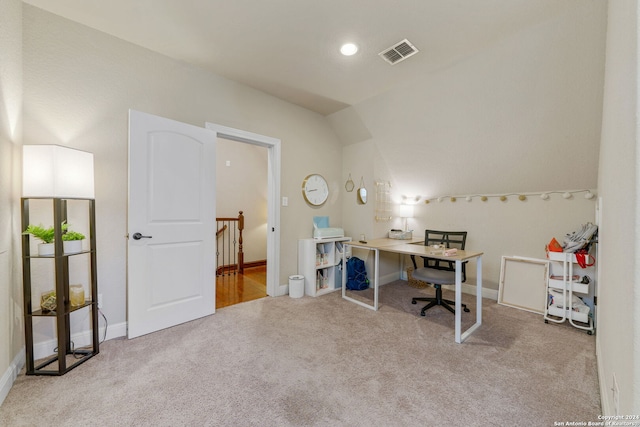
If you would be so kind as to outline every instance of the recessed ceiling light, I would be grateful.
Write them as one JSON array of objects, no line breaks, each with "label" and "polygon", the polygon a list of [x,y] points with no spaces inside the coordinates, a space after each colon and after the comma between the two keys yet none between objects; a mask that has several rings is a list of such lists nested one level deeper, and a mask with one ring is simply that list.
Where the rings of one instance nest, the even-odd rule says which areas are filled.
[{"label": "recessed ceiling light", "polygon": [[340,49],[340,51],[343,55],[348,56],[354,55],[358,51],[358,47],[355,44],[351,43],[345,43]]}]

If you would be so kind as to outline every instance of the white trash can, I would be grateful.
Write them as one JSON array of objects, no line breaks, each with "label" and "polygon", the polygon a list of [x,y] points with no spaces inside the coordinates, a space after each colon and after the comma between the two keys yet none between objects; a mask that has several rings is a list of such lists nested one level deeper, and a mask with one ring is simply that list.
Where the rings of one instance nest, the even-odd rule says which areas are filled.
[{"label": "white trash can", "polygon": [[293,275],[289,277],[289,294],[291,298],[300,298],[304,296],[304,276],[300,275]]}]

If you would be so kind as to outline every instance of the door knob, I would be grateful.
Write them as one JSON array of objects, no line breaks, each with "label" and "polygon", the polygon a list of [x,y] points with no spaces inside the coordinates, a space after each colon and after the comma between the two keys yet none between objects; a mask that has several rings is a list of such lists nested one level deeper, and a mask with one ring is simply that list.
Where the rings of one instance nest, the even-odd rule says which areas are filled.
[{"label": "door knob", "polygon": [[134,233],[133,236],[132,236],[134,240],[139,240],[143,238],[152,238],[152,236],[145,236],[138,232]]}]

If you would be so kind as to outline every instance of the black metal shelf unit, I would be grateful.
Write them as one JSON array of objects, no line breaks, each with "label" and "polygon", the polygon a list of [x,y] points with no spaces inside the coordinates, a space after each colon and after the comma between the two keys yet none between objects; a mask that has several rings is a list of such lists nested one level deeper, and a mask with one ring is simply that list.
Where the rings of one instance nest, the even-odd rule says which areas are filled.
[{"label": "black metal shelf unit", "polygon": [[[35,199],[51,200],[53,212],[55,255],[45,256],[30,255],[30,236],[25,233],[22,237],[24,309],[25,326],[26,375],[62,375],[99,353],[98,309],[97,292],[95,213],[95,199],[46,198],[22,198],[21,212],[22,220],[22,231],[29,225],[29,201]],[[67,219],[67,204],[68,200],[83,200],[88,204],[89,232],[89,249],[73,254],[65,254],[63,250],[62,225]],[[40,309],[33,310],[32,280],[31,271],[34,260],[44,260],[39,262],[54,262],[55,276],[56,310],[48,311]],[[71,306],[69,286],[69,258],[80,256],[89,258],[89,266],[90,294],[83,304],[77,306]],[[56,322],[57,348],[54,355],[36,364],[34,358],[34,342],[33,321],[34,317],[50,318]],[[79,349],[75,349],[71,340],[71,313],[88,309],[91,334],[91,344]]]}]

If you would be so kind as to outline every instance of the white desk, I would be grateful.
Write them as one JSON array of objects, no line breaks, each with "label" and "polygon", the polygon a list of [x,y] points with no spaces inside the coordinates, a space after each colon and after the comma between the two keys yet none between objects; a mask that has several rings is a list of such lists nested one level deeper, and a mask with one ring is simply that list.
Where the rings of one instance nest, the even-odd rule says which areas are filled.
[{"label": "white desk", "polygon": [[[482,252],[474,252],[459,250],[455,255],[447,256],[433,253],[433,249],[423,244],[423,240],[416,239],[410,240],[401,240],[384,238],[372,240],[366,243],[356,242],[345,242],[345,247],[349,246],[374,251],[374,268],[373,277],[374,299],[373,306],[350,297],[346,293],[346,247],[343,253],[343,266],[342,297],[361,306],[377,311],[378,307],[379,285],[379,251],[410,255],[421,256],[455,262],[455,342],[460,343],[467,339],[482,323]],[[461,331],[461,325],[462,269],[462,263],[472,259],[476,259],[477,274],[476,279],[477,292],[476,303],[476,322],[464,332]]]}]

